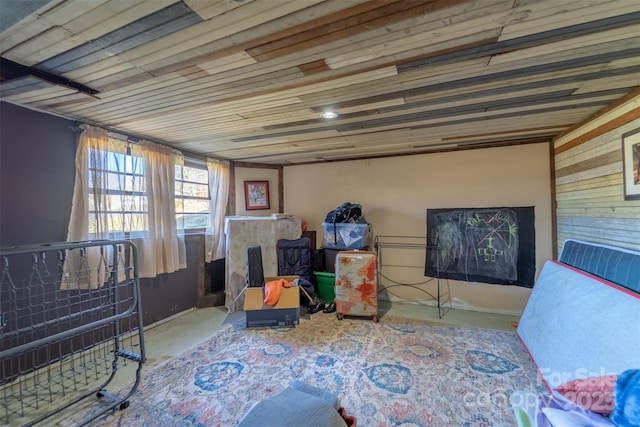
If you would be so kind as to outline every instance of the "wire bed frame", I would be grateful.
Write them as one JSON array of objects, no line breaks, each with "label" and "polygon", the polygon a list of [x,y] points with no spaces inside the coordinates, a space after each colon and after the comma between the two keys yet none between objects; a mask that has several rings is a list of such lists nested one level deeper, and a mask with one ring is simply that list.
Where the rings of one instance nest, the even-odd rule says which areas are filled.
[{"label": "wire bed frame", "polygon": [[[43,422],[83,401],[89,397],[100,398],[83,419],[73,420],[75,425],[86,425],[110,411],[128,407],[130,397],[138,387],[145,354],[136,246],[128,241],[101,240],[69,243],[57,243],[0,249],[1,274],[0,281],[0,424],[32,426]],[[119,368],[136,363],[135,378],[127,379],[132,387],[115,395],[105,388],[112,383]]]},{"label": "wire bed frame", "polygon": [[[437,250],[437,246],[430,246],[426,244],[426,237],[416,236],[375,236],[374,245],[377,254],[378,268],[378,278],[379,292],[385,291],[391,293],[389,289],[396,287],[409,287],[415,289],[424,293],[436,302],[439,318],[442,318],[451,308],[451,303],[450,292],[447,281],[446,291],[442,293],[441,281],[439,275],[439,259]],[[395,265],[386,262],[384,254],[394,250],[399,252],[404,250],[413,251],[418,251],[421,255],[420,259],[424,262],[426,255],[427,251],[432,250],[436,252],[437,275],[434,277],[424,277],[424,263],[419,264],[411,264]],[[421,278],[412,283],[402,282],[391,277],[387,272],[392,267],[399,267],[405,270],[419,269]],[[433,282],[435,285],[435,290],[431,290],[427,287],[432,285]]]}]

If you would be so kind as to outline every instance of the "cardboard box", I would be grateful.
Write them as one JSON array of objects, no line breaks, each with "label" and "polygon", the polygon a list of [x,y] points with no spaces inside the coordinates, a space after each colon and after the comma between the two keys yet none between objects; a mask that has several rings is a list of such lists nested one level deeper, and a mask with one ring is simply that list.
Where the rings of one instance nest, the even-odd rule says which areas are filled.
[{"label": "cardboard box", "polygon": [[[289,288],[283,288],[280,298],[276,305],[272,306],[264,306],[263,287],[251,287],[246,289],[244,307],[247,327],[284,326],[291,326],[299,324],[300,310],[300,291],[298,286],[293,286]],[[265,282],[280,279],[291,281],[298,278],[298,276],[278,276],[276,277],[265,277]]]}]

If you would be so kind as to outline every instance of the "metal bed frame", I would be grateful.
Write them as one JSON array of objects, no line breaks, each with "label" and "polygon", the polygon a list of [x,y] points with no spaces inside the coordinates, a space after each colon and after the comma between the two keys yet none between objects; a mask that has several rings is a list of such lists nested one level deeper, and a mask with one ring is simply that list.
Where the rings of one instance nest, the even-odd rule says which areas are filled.
[{"label": "metal bed frame", "polygon": [[[33,426],[45,421],[52,422],[54,415],[70,417],[74,425],[85,425],[118,408],[123,410],[129,406],[129,398],[137,389],[145,356],[136,246],[122,239],[67,243],[57,243],[0,249],[0,380],[0,424]],[[137,364],[134,381],[127,377],[127,382],[134,382],[129,389],[113,394],[105,389],[114,379],[119,368],[133,363]],[[92,396],[99,399],[95,401],[84,400]]]},{"label": "metal bed frame", "polygon": [[[439,258],[437,246],[431,246],[426,243],[426,237],[420,236],[375,236],[374,247],[377,253],[378,269],[378,279],[379,293],[384,291],[391,293],[389,289],[396,287],[409,287],[421,291],[435,301],[440,319],[451,309],[451,296],[448,281],[443,294],[440,277]],[[417,251],[420,255],[420,264],[414,263],[392,264],[386,261],[383,254],[393,250],[398,255],[406,257],[409,251]],[[428,250],[434,250],[436,254],[437,273],[435,277],[424,278],[424,261]],[[395,267],[408,271],[417,271],[414,282],[410,283],[399,281],[389,276],[388,271]],[[435,280],[435,290],[424,289]]]}]

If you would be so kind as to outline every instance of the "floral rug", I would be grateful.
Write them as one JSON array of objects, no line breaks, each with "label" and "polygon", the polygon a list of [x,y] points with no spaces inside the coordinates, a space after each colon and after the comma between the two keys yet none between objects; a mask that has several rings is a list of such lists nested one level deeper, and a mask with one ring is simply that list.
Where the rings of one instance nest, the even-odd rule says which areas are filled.
[{"label": "floral rug", "polygon": [[234,426],[255,402],[281,392],[295,379],[336,393],[348,414],[356,417],[358,426],[515,426],[509,399],[514,389],[542,393],[544,389],[529,358],[514,331],[504,331],[434,325],[414,320],[385,316],[378,323],[362,318],[348,318],[340,321],[333,315],[318,313],[293,328],[251,329],[235,324],[194,348],[150,371],[144,371],[140,387],[131,398],[131,406],[101,419],[100,424],[110,426]]}]

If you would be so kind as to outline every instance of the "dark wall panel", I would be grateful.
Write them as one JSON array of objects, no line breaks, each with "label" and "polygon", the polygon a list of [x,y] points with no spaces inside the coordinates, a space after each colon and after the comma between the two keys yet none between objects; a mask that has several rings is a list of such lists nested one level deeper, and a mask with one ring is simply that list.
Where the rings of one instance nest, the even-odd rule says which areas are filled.
[{"label": "dark wall panel", "polygon": [[0,245],[4,247],[9,246],[64,241],[66,238],[73,191],[75,170],[75,146],[76,134],[70,129],[74,122],[56,116],[40,113],[3,102],[0,106]]},{"label": "dark wall panel", "polygon": [[[67,119],[26,109],[0,101],[0,247],[65,241],[71,208],[75,171],[75,150],[78,133],[73,130],[74,123]],[[144,325],[149,324],[197,305],[197,284],[199,269],[203,268],[204,260],[199,260],[199,248],[203,243],[202,239],[189,239],[187,243],[187,260],[188,268],[175,273],[161,275],[153,279],[141,279],[141,285]]]},{"label": "dark wall panel", "polygon": [[141,284],[143,303],[143,318],[146,325],[156,322],[175,314],[196,306],[198,297],[197,284],[199,268],[204,269],[204,259],[198,261],[199,245],[204,244],[202,239],[187,239],[186,243],[187,261],[187,268],[170,274],[162,274],[153,279],[141,279]]}]

